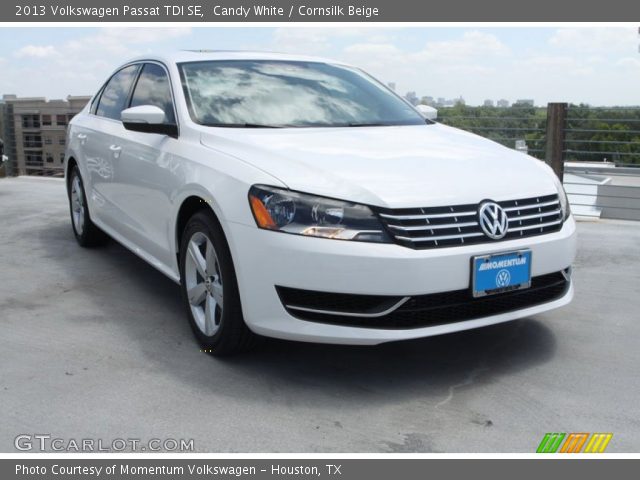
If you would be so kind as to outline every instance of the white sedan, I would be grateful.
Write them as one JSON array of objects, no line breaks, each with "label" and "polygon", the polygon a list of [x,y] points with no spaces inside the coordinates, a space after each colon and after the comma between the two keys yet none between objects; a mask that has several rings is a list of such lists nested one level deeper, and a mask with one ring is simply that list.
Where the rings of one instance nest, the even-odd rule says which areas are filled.
[{"label": "white sedan", "polygon": [[467,132],[433,122],[429,111],[415,108],[360,69],[338,62],[306,57],[263,53],[198,51],[165,56],[146,56],[126,63],[111,75],[69,128],[65,166],[73,229],[80,246],[92,246],[109,235],[181,285],[187,317],[200,344],[214,354],[227,354],[248,348],[261,336],[325,343],[374,344],[469,329],[534,315],[565,305],[572,299],[571,264],[575,255],[575,226],[562,186],[550,168],[540,161]]}]

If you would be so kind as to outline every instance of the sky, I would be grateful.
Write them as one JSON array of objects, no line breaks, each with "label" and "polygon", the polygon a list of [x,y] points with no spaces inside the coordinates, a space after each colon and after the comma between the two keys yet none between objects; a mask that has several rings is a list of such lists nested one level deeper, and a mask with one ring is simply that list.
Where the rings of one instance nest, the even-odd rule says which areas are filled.
[{"label": "sky", "polygon": [[640,38],[636,27],[531,27],[487,28],[479,27],[397,27],[393,28],[353,27],[160,27],[50,28],[36,27],[18,28],[0,27],[0,94],[12,93],[21,96],[41,96],[49,98],[64,98],[68,95],[92,95],[115,68],[133,56],[186,49],[261,50],[322,56],[348,62],[364,69],[385,83],[394,82],[399,93],[415,91],[419,97],[426,96],[450,98],[462,97],[471,105],[482,104],[485,99],[533,99],[537,105],[558,101],[595,105],[640,105]]}]

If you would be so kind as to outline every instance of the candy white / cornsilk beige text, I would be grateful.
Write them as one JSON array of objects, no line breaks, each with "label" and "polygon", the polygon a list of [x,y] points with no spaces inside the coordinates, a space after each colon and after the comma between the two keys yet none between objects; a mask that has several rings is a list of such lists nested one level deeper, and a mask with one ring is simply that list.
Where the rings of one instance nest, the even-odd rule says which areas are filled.
[{"label": "candy white / cornsilk beige text", "polygon": [[309,7],[305,5],[292,5],[288,9],[271,5],[253,5],[251,8],[243,6],[227,7],[216,4],[213,8],[213,14],[216,16],[249,18],[251,14],[256,17],[301,16],[299,17],[318,16],[345,16],[370,18],[379,15],[379,9],[362,6],[345,6]]}]

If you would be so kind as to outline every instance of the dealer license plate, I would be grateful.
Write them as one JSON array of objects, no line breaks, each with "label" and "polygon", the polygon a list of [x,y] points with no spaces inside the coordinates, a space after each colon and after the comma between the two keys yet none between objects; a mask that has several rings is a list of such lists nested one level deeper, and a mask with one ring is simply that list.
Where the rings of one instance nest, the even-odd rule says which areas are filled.
[{"label": "dealer license plate", "polygon": [[530,250],[521,250],[519,251],[472,257],[472,292],[474,297],[478,297],[510,291],[528,288],[531,286],[531,264],[532,254]]}]

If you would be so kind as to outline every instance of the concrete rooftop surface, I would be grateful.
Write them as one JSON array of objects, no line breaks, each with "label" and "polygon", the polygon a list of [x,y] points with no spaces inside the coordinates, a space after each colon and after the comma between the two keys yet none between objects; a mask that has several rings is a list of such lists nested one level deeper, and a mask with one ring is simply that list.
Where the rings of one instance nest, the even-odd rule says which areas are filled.
[{"label": "concrete rooftop surface", "polygon": [[183,313],[178,286],[114,241],[98,249],[81,249],[73,238],[63,180],[22,177],[0,180],[0,452],[14,452],[14,438],[20,434],[47,434],[66,439],[77,439],[160,438],[193,439],[196,452],[534,452],[546,432],[613,432],[607,452],[638,452],[640,441],[640,223],[617,221],[579,222],[579,253],[574,272],[576,295],[572,304],[558,311],[492,327],[408,342],[366,347],[313,345],[271,340],[251,353],[221,360],[200,352]]}]

